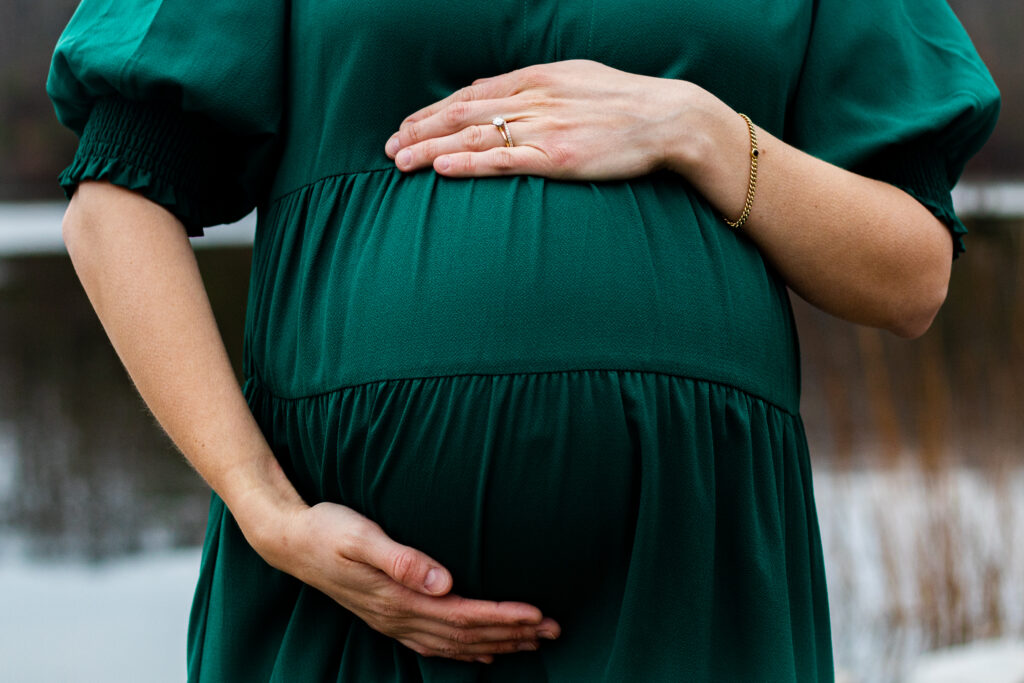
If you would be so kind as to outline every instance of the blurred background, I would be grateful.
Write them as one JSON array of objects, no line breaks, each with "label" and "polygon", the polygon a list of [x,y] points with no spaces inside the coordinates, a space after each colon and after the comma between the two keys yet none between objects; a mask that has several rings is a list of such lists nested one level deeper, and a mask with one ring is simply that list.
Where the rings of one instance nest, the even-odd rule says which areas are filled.
[{"label": "blurred background", "polygon": [[[1018,0],[953,0],[952,4],[1003,91],[1003,115],[992,139],[969,166],[954,199],[969,228],[968,252],[955,263],[948,301],[929,333],[914,342],[842,323],[794,299],[804,360],[803,408],[815,469],[815,485],[828,573],[837,671],[841,682],[1024,681],[1024,52],[1024,4]],[[73,156],[76,139],[56,122],[43,88],[53,45],[77,3],[72,0],[0,0],[0,681],[183,680],[185,626],[210,493],[166,440],[134,392],[76,280],[59,236],[64,201],[54,178]],[[251,219],[194,242],[222,330],[237,360],[240,350],[252,230]]]}]

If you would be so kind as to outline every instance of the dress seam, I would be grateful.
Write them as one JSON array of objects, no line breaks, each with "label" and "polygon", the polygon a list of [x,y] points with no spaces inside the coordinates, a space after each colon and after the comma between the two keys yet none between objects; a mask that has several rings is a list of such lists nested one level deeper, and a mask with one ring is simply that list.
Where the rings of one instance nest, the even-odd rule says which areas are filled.
[{"label": "dress seam", "polygon": [[294,194],[302,191],[329,180],[351,176],[365,174],[370,174],[388,171],[398,171],[397,167],[392,165],[387,167],[366,169],[355,171],[341,172],[327,175],[301,185],[276,196],[272,197],[267,201],[269,205],[275,204]]},{"label": "dress seam", "polygon": [[488,373],[482,372],[449,373],[373,380],[345,385],[301,396],[283,396],[271,389],[256,371],[247,379],[258,384],[261,391],[278,401],[287,402],[296,402],[319,399],[351,389],[356,389],[372,385],[423,380],[469,377],[493,378],[538,375],[570,374],[608,372],[621,374],[634,373],[654,375],[715,385],[738,392],[764,403],[790,416],[798,417],[799,413],[788,409],[777,402],[753,392],[725,381],[702,378],[656,370],[613,368],[578,368],[572,369]]}]

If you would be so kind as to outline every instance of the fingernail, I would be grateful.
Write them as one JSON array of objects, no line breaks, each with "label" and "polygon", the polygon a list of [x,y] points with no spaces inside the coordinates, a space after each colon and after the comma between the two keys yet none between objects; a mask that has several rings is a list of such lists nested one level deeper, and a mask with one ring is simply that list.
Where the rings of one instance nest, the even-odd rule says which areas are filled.
[{"label": "fingernail", "polygon": [[386,144],[386,151],[389,155],[394,156],[398,151],[400,146],[398,136],[396,135],[390,138]]},{"label": "fingernail", "polygon": [[554,632],[545,629],[537,630],[537,636],[546,639],[553,640],[557,637]]},{"label": "fingernail", "polygon": [[435,568],[429,570],[424,583],[426,590],[432,593],[436,593],[442,590],[444,586],[444,580],[443,573]]},{"label": "fingernail", "polygon": [[436,166],[438,170],[442,171],[446,171],[450,166],[450,160],[446,157],[439,157],[436,162]]},{"label": "fingernail", "polygon": [[412,154],[408,149],[401,151],[396,158],[397,163],[402,166],[408,165],[411,162]]},{"label": "fingernail", "polygon": [[476,661],[480,663],[487,664],[491,664],[492,660],[486,657],[481,656],[481,657],[476,658]]},{"label": "fingernail", "polygon": [[518,651],[533,651],[538,650],[539,644],[531,641],[524,641],[518,644]]}]

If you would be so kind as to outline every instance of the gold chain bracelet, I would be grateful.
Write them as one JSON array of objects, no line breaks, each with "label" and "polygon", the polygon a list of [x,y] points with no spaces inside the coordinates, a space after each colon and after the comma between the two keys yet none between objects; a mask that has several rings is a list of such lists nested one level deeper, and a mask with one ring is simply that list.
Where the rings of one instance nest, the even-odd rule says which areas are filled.
[{"label": "gold chain bracelet", "polygon": [[756,189],[758,158],[760,153],[758,148],[756,134],[754,126],[751,120],[747,115],[739,113],[748,126],[751,146],[750,157],[750,169],[749,180],[745,203],[740,217],[736,221],[732,221],[727,218],[723,217],[726,223],[734,229],[740,228],[745,222],[749,216],[752,206]]}]

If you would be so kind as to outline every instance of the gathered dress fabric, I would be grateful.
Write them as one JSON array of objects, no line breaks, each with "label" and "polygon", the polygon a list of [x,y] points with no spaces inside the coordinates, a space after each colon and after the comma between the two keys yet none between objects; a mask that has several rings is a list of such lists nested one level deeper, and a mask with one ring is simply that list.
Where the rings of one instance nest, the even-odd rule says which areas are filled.
[{"label": "gathered dress fabric", "polygon": [[647,0],[517,0],[418,2],[407,0],[83,0],[57,45],[47,86],[59,118],[81,136],[77,155],[60,179],[69,196],[83,179],[107,180],[141,193],[174,213],[192,236],[258,209],[246,324],[244,394],[273,451],[306,502],[341,502],[379,523],[392,538],[425,551],[452,571],[456,595],[532,603],[562,624],[563,636],[533,652],[500,656],[490,665],[423,657],[373,630],[322,593],[269,566],[248,546],[226,506],[214,495],[188,633],[188,673],[191,681],[582,681],[832,681],[828,601],[808,450],[799,411],[799,352],[785,284],[741,231],[729,230],[716,210],[681,177],[664,171],[617,181],[573,182],[530,176],[450,180],[428,169],[404,175],[384,154],[384,144],[407,115],[480,78],[554,60],[588,58],[628,72],[696,82],[782,139],[817,157],[904,188],[950,227],[958,254],[964,228],[953,212],[949,189],[993,128],[999,94],[959,22],[942,0],[793,0],[763,3]]}]

